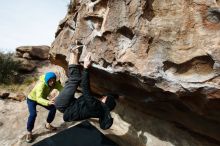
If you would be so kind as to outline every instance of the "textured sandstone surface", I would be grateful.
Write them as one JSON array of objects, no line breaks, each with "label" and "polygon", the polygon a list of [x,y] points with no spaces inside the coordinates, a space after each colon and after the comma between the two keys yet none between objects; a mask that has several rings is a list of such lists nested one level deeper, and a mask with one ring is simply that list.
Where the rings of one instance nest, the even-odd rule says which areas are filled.
[{"label": "textured sandstone surface", "polygon": [[[51,47],[50,56],[50,61],[67,69],[68,53],[68,48],[78,40],[84,47],[81,60],[87,52],[92,52],[92,57],[94,61],[91,76],[93,91],[100,93],[109,92],[114,92],[124,96],[126,101],[130,103],[140,111],[145,114],[150,114],[162,119],[179,124],[190,131],[198,134],[204,136],[211,141],[216,143],[220,143],[220,128],[219,124],[220,120],[220,18],[220,0],[77,0],[71,2],[67,15],[60,23],[56,34],[56,38]],[[134,125],[137,116],[128,123]],[[139,131],[132,132],[128,133],[131,135]]]}]

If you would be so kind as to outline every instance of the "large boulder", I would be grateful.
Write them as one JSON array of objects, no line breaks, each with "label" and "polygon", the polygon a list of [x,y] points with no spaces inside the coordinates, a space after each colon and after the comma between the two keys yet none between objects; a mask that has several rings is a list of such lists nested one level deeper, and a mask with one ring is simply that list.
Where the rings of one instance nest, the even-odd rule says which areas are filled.
[{"label": "large boulder", "polygon": [[48,46],[42,45],[44,46],[21,46],[17,48],[16,49],[16,54],[18,57],[22,57],[30,59],[31,58],[36,59],[40,59],[44,60],[48,59],[48,58],[50,47]]},{"label": "large boulder", "polygon": [[92,52],[92,56],[94,63],[91,73],[91,85],[93,91],[99,93],[114,92],[124,96],[126,100],[138,109],[146,114],[150,114],[169,121],[176,123],[193,132],[215,141],[220,142],[219,124],[220,120],[220,81],[220,47],[219,43],[220,33],[220,5],[219,1],[211,0],[194,0],[190,1],[174,0],[167,1],[163,0],[98,0],[94,1],[81,1],[75,4],[60,24],[50,51],[50,60],[54,63],[61,66],[67,70],[68,54],[68,49],[70,45],[75,43],[76,40],[84,45],[83,52],[81,56],[81,61],[87,52]]},{"label": "large boulder", "polygon": [[36,64],[35,61],[31,60],[23,59],[25,58],[13,58],[14,61],[19,62],[19,71],[26,72],[31,72],[36,68]]},{"label": "large boulder", "polygon": [[13,58],[15,61],[19,61],[20,63],[20,65],[19,70],[25,72],[32,72],[39,64],[43,64],[45,60],[46,62],[48,59],[50,47],[48,46],[42,45],[44,46],[21,46],[16,48],[16,52]]}]

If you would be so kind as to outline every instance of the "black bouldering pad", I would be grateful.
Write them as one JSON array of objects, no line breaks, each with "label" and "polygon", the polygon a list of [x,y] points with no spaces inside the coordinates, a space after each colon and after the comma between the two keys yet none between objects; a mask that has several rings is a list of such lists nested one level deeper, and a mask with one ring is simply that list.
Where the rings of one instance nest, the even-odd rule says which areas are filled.
[{"label": "black bouldering pad", "polygon": [[108,138],[95,127],[87,121],[84,121],[84,122],[60,132],[37,143],[32,146],[118,146],[117,144]]}]

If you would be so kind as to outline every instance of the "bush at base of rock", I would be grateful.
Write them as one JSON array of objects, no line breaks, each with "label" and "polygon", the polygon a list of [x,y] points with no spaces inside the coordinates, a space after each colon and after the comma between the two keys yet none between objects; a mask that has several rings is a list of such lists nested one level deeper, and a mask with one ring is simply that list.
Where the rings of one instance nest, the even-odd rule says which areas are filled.
[{"label": "bush at base of rock", "polygon": [[15,76],[17,74],[20,64],[19,66],[19,62],[13,60],[11,56],[13,55],[10,53],[5,54],[1,53],[0,54],[0,83],[4,83],[7,84],[13,81]]}]

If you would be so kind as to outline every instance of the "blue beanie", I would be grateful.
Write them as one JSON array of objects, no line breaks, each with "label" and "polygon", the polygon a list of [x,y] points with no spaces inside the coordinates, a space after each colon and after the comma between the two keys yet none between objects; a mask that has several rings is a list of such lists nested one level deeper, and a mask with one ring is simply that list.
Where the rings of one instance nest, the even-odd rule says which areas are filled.
[{"label": "blue beanie", "polygon": [[56,78],[56,74],[53,72],[47,72],[45,75],[45,81],[48,86],[48,81],[53,78],[57,79]]}]

